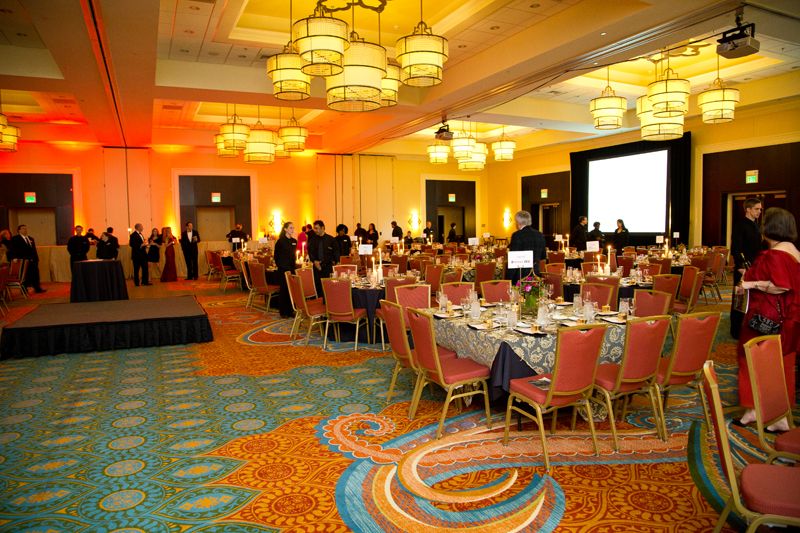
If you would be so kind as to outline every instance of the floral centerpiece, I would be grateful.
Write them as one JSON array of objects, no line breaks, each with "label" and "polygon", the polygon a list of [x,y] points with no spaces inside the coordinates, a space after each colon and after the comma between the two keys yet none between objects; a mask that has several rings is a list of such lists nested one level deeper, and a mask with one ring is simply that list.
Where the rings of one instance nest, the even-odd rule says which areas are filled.
[{"label": "floral centerpiece", "polygon": [[523,314],[537,314],[539,300],[542,292],[542,279],[532,274],[517,281],[517,289],[520,295],[522,311]]}]

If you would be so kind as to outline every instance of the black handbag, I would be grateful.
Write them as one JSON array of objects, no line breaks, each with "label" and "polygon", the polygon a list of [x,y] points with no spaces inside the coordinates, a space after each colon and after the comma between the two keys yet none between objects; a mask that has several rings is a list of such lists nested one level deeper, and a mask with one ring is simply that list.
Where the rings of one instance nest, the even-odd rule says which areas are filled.
[{"label": "black handbag", "polygon": [[780,333],[782,322],[782,317],[780,303],[776,301],[776,305],[780,319],[781,321],[777,322],[760,314],[754,314],[748,322],[748,326],[755,331],[764,335],[774,335]]}]

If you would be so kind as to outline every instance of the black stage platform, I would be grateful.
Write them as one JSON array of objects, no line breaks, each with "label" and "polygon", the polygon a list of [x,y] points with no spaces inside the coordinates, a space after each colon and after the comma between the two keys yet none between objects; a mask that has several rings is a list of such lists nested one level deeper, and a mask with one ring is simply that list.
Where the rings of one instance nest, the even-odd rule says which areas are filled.
[{"label": "black stage platform", "polygon": [[207,315],[192,295],[170,298],[129,300],[42,305],[3,330],[0,339],[0,359],[147,347],[213,341],[213,335]]}]

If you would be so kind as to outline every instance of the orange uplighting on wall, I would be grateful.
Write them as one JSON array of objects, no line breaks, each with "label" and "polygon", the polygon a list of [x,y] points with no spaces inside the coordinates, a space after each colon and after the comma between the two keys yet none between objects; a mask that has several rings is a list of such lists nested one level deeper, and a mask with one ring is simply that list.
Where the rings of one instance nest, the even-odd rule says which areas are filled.
[{"label": "orange uplighting on wall", "polygon": [[511,226],[511,212],[509,208],[505,208],[503,215],[503,226],[507,231]]},{"label": "orange uplighting on wall", "polygon": [[90,150],[98,146],[98,144],[94,143],[78,141],[62,141],[58,140],[56,141],[48,141],[48,143],[59,148],[64,150],[75,151],[85,151]]},{"label": "orange uplighting on wall", "polygon": [[280,232],[282,225],[282,220],[281,211],[278,209],[272,211],[272,233],[276,233]]},{"label": "orange uplighting on wall", "polygon": [[410,229],[412,230],[412,233],[417,234],[419,231],[421,222],[419,216],[419,211],[416,209],[412,209],[409,220]]},{"label": "orange uplighting on wall", "polygon": [[154,152],[162,154],[173,154],[188,153],[192,151],[193,147],[188,145],[172,144],[155,144],[149,146]]}]

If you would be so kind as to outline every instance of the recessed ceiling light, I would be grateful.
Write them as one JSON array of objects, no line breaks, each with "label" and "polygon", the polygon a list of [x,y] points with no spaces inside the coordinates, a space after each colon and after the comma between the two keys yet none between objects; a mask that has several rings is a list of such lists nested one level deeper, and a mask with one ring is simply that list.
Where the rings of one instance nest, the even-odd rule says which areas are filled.
[{"label": "recessed ceiling light", "polygon": [[184,33],[191,35],[192,35],[196,32],[195,31],[190,29],[186,29],[185,31],[184,29]]},{"label": "recessed ceiling light", "polygon": [[601,32],[600,35],[603,36],[607,35],[607,32]]},{"label": "recessed ceiling light", "polygon": [[[465,44],[459,44],[457,47],[457,48],[462,49],[467,47],[467,45]],[[795,68],[797,67],[792,67]]]},{"label": "recessed ceiling light", "polygon": [[247,55],[243,54],[240,54],[236,57],[243,59],[247,58]]},{"label": "recessed ceiling light", "polygon": [[494,25],[490,27],[490,30],[496,30],[500,29],[500,26],[496,25]]},{"label": "recessed ceiling light", "polygon": [[200,10],[200,7],[198,6],[193,5],[189,6],[190,11],[191,10],[198,11]]},{"label": "recessed ceiling light", "polygon": [[598,62],[595,62],[592,64],[597,65],[598,65]]},{"label": "recessed ceiling light", "polygon": [[180,52],[183,53],[188,53],[191,51],[188,49],[180,49]]}]

